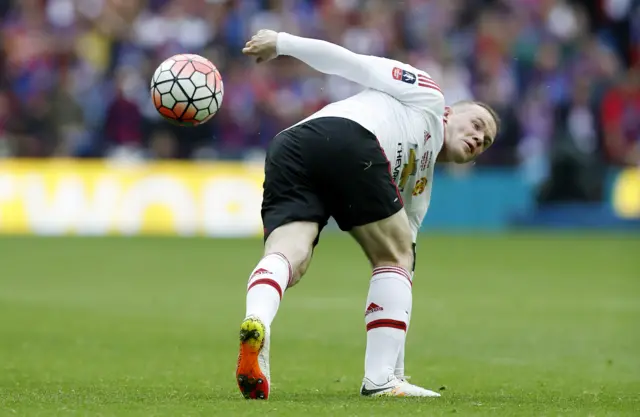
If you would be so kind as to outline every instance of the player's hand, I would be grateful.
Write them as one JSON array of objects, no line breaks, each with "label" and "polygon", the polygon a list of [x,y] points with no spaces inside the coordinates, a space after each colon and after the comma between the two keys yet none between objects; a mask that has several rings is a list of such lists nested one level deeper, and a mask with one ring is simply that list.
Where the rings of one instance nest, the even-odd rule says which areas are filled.
[{"label": "player's hand", "polygon": [[276,49],[278,33],[272,30],[260,30],[248,41],[242,51],[246,55],[255,57],[257,63],[266,62],[273,59],[277,56],[277,49]]}]

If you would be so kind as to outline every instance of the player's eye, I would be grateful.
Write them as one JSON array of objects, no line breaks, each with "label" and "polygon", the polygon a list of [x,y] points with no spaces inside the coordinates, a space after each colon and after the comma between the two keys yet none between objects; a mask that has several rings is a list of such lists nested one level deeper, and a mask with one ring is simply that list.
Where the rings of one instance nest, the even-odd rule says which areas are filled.
[{"label": "player's eye", "polygon": [[477,131],[480,127],[480,126],[478,122],[473,122],[473,126]]}]

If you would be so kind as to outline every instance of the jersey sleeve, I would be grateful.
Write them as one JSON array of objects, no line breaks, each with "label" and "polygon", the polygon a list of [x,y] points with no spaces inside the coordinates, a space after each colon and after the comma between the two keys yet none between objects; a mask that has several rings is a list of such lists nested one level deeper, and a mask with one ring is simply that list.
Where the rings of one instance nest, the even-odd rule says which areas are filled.
[{"label": "jersey sleeve", "polygon": [[337,75],[372,89],[378,90],[388,94],[405,104],[423,109],[428,108],[435,112],[439,116],[444,114],[444,97],[440,88],[426,72],[419,70],[401,62],[381,57],[357,54],[347,49],[329,42],[295,36],[284,32],[279,32],[277,42],[277,55],[285,55],[294,57],[304,62],[311,67],[326,74]]}]

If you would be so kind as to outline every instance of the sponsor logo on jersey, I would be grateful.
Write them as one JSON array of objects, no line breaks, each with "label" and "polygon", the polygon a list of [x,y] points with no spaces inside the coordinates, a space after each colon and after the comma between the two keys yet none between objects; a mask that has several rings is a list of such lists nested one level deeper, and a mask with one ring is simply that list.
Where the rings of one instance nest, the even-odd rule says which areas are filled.
[{"label": "sponsor logo on jersey", "polygon": [[250,278],[251,279],[256,276],[259,275],[270,275],[274,274],[272,272],[268,270],[263,268],[259,268],[254,272],[253,273]]},{"label": "sponsor logo on jersey", "polygon": [[424,140],[423,145],[426,144],[431,137],[431,134],[429,132],[425,131],[424,132]]},{"label": "sponsor logo on jersey", "polygon": [[397,145],[397,149],[395,162],[393,172],[393,182],[397,182],[399,174],[400,174],[400,168],[402,164],[402,154],[403,150],[402,147],[402,143],[398,143]]},{"label": "sponsor logo on jersey", "polygon": [[370,303],[365,312],[365,316],[376,312],[383,311],[383,308],[375,303],[371,302],[373,303]]},{"label": "sponsor logo on jersey", "polygon": [[398,67],[394,67],[392,71],[392,75],[395,80],[401,81],[410,84],[415,84],[415,83],[417,79],[416,75],[408,71],[402,69]]},{"label": "sponsor logo on jersey", "polygon": [[426,177],[421,177],[416,183],[413,190],[412,194],[413,196],[417,196],[421,194],[425,191],[427,183],[428,182]]},{"label": "sponsor logo on jersey", "polygon": [[432,151],[428,151],[422,156],[420,164],[420,171],[423,171],[431,167],[432,159],[433,159],[433,155]]},{"label": "sponsor logo on jersey", "polygon": [[411,148],[409,151],[408,160],[404,166],[400,175],[400,181],[398,185],[399,190],[403,191],[408,181],[411,176],[416,174],[418,166],[418,161],[416,155],[415,149]]}]

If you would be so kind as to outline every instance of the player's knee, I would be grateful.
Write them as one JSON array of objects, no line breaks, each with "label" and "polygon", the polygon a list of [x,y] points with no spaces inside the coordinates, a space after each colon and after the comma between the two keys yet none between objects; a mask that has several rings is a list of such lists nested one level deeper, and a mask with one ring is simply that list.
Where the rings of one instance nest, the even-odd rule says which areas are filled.
[{"label": "player's knee", "polygon": [[290,286],[295,285],[306,272],[311,260],[313,249],[313,243],[318,233],[318,226],[316,223],[304,222],[295,222],[277,228],[270,234],[265,243],[265,254],[272,253],[280,253],[289,261],[291,268],[292,278]]},{"label": "player's knee", "polygon": [[312,254],[312,248],[310,245],[296,244],[296,241],[292,241],[285,244],[270,245],[265,248],[265,255],[271,253],[280,253],[288,260],[291,267],[291,275],[292,277],[289,286],[293,286],[299,282],[306,272],[310,263]]}]

